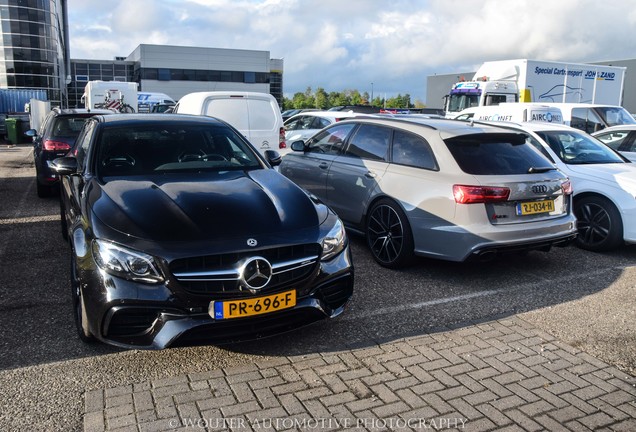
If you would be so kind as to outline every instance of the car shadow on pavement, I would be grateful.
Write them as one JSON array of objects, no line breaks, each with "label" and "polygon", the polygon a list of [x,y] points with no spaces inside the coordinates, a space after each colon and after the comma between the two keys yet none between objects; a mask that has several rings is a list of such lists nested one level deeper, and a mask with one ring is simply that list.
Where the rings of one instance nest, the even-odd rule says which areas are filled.
[{"label": "car shadow on pavement", "polygon": [[[409,336],[429,334],[565,303],[602,291],[621,277],[624,267],[636,262],[636,249],[628,246],[607,254],[595,254],[571,247],[553,249],[549,252],[531,252],[521,255],[505,255],[483,263],[456,263],[420,258],[413,266],[398,271],[381,267],[374,261],[361,238],[351,237],[356,272],[354,294],[344,313],[333,320],[324,320],[288,333],[260,340],[215,346],[179,348],[202,360],[221,350],[233,353],[268,356],[291,356],[322,352],[334,352],[399,340]],[[0,370],[88,357],[97,357],[126,351],[102,344],[84,345],[76,335],[71,307],[68,248],[60,234],[58,197],[43,199],[36,198],[34,177],[0,177],[0,197],[3,202],[20,203],[20,208],[5,205],[0,212],[0,263],[0,326],[4,329],[0,357]],[[138,353],[140,358],[150,359],[162,357],[151,353]],[[16,170],[23,164],[15,162]]]},{"label": "car shadow on pavement", "polygon": [[600,254],[584,251],[572,246],[553,249],[549,252],[503,255],[485,263],[454,263],[422,258],[412,267],[398,271],[382,268],[373,262],[361,239],[354,239],[354,250],[356,273],[354,296],[343,315],[333,320],[316,323],[294,332],[265,339],[225,345],[226,349],[240,353],[270,356],[291,356],[352,349],[393,342],[409,337],[456,329],[574,301],[601,292],[621,277],[626,266],[632,265],[636,260],[636,247],[625,247],[616,251]]}]

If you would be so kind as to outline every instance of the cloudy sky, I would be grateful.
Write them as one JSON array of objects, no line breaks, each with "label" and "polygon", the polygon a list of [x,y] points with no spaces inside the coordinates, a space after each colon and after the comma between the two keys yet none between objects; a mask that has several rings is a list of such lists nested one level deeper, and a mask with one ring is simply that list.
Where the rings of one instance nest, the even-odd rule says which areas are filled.
[{"label": "cloudy sky", "polygon": [[371,82],[375,94],[389,97],[401,93],[426,102],[426,76],[475,70],[483,61],[522,58],[559,61],[586,62],[636,58],[636,10],[623,0],[554,0],[548,1],[502,0],[128,0],[68,0],[71,58],[106,59],[129,55],[138,44],[152,44],[262,50],[269,51],[271,58],[284,58],[284,93],[288,97],[309,87],[322,87],[329,92],[350,89],[371,92]]}]

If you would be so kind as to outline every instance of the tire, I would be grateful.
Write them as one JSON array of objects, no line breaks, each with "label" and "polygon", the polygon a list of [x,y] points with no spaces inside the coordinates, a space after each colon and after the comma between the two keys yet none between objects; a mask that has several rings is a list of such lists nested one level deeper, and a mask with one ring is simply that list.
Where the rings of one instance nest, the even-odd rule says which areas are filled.
[{"label": "tire", "polygon": [[52,190],[50,186],[43,185],[41,184],[36,180],[36,188],[37,196],[40,198],[46,198],[52,195]]},{"label": "tire", "polygon": [[613,203],[605,198],[597,196],[588,196],[575,201],[574,208],[574,212],[577,218],[578,235],[576,241],[577,246],[583,249],[597,252],[610,250],[619,247],[623,242],[623,225],[620,213]]},{"label": "tire", "polygon": [[88,321],[79,282],[77,279],[77,272],[75,260],[75,252],[72,250],[71,259],[71,293],[75,324],[78,335],[81,340],[86,343],[91,343],[95,341],[94,337],[91,333],[88,327]]},{"label": "tire", "polygon": [[63,202],[62,197],[60,197],[60,218],[61,216],[60,225],[62,238],[67,241],[69,240],[68,231],[68,226],[66,218],[65,209]]},{"label": "tire", "polygon": [[388,268],[400,268],[412,264],[414,257],[414,244],[410,225],[404,212],[396,203],[388,199],[381,199],[372,206],[368,214],[365,232],[368,246],[375,260],[381,265]]}]

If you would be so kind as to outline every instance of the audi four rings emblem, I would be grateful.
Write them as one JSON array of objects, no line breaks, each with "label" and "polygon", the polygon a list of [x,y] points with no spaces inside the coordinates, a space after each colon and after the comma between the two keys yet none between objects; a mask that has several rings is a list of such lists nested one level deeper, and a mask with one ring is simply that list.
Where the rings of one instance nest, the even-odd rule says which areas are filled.
[{"label": "audi four rings emblem", "polygon": [[535,194],[546,193],[548,192],[548,187],[545,185],[535,185],[531,187],[531,189]]},{"label": "audi four rings emblem", "polygon": [[239,271],[239,281],[242,286],[254,291],[264,288],[269,282],[272,276],[272,268],[270,263],[264,257],[251,257],[242,265]]},{"label": "audi four rings emblem", "polygon": [[250,238],[247,241],[247,245],[251,247],[253,247],[257,246],[258,243],[256,239]]}]

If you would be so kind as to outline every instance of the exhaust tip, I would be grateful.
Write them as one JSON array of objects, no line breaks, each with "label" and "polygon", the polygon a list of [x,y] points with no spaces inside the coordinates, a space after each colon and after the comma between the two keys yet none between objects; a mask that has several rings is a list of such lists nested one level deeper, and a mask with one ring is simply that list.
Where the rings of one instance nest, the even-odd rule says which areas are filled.
[{"label": "exhaust tip", "polygon": [[491,251],[483,251],[478,254],[478,261],[484,263],[493,261],[496,257],[498,252],[494,251],[490,250]]}]

